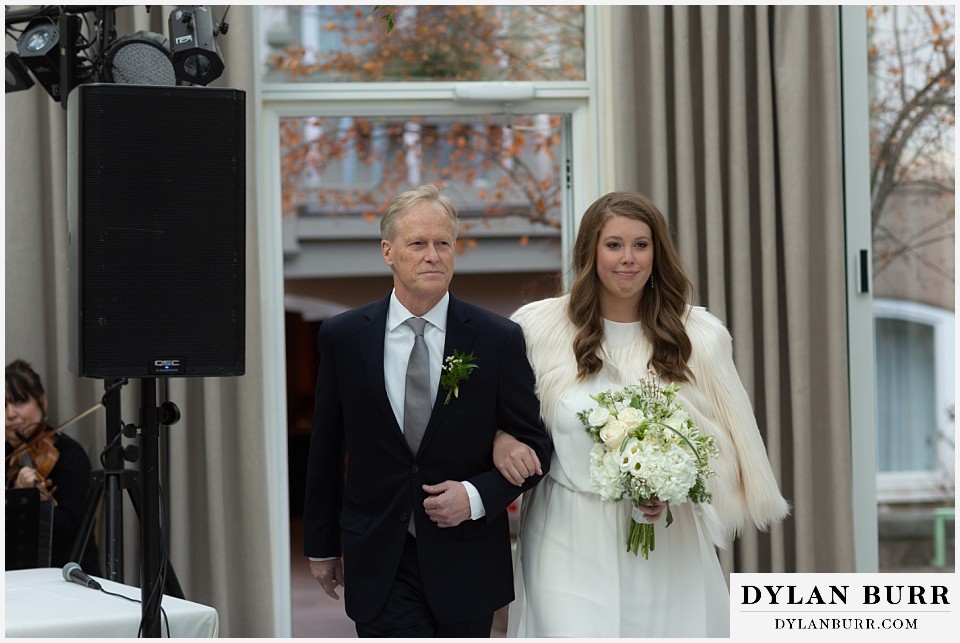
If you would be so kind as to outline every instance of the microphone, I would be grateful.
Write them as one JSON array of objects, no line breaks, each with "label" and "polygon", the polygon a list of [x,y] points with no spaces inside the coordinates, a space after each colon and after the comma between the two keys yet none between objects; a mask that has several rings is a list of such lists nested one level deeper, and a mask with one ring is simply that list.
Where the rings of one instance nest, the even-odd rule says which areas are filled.
[{"label": "microphone", "polygon": [[65,581],[74,582],[93,589],[100,590],[101,586],[97,581],[93,579],[83,571],[79,564],[74,562],[70,562],[63,567],[62,574]]}]

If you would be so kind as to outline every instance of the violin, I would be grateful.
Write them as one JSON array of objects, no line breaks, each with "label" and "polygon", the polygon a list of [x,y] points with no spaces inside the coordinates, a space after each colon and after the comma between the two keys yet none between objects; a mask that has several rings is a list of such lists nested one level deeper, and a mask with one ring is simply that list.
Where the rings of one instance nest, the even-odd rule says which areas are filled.
[{"label": "violin", "polygon": [[45,482],[49,474],[57,463],[60,454],[55,445],[55,436],[52,427],[44,426],[37,431],[35,436],[24,442],[13,451],[8,459],[7,468],[7,477],[8,485],[14,481],[23,467],[30,467],[34,468],[41,483]]},{"label": "violin", "polygon": [[[7,458],[6,472],[7,486],[12,486],[23,466],[35,468],[41,485],[45,483],[47,478],[59,459],[59,450],[55,447],[56,433],[93,412],[104,405],[100,402],[56,427],[43,424],[27,440],[23,435],[21,444],[14,449]],[[52,493],[53,489],[49,489],[47,493]]]}]

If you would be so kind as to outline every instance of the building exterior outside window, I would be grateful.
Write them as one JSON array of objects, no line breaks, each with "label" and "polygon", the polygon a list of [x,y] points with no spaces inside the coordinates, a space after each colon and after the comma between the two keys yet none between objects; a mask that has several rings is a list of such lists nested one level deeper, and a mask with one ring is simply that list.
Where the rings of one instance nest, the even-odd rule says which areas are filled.
[{"label": "building exterior outside window", "polygon": [[914,501],[954,503],[955,391],[954,387],[955,272],[954,59],[955,14],[952,6],[873,6],[868,9],[871,106],[871,168],[874,306],[876,344],[878,497],[881,504]]},{"label": "building exterior outside window", "polygon": [[[302,287],[307,279],[388,275],[378,254],[361,250],[377,247],[379,214],[397,193],[423,183],[438,183],[454,199],[463,215],[457,274],[512,273],[558,275],[562,269],[563,223],[574,219],[573,185],[584,173],[573,168],[574,160],[594,168],[581,145],[591,80],[587,78],[586,24],[589,11],[582,6],[356,6],[304,5],[261,7],[261,73],[269,146],[277,148],[271,186],[281,188],[271,199],[282,217],[286,276]],[[520,302],[510,300],[502,306],[506,311]]]}]

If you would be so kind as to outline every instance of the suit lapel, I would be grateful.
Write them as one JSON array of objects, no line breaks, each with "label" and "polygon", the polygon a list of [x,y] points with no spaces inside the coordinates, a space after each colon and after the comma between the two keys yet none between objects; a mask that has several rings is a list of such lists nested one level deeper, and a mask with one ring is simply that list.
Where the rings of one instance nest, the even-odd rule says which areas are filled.
[{"label": "suit lapel", "polygon": [[403,441],[403,435],[386,393],[383,362],[385,346],[385,333],[389,296],[383,301],[373,305],[366,314],[367,323],[358,328],[357,335],[360,346],[361,359],[363,368],[368,377],[375,401],[380,408],[382,415],[387,418],[399,438]]},{"label": "suit lapel", "polygon": [[[462,353],[472,352],[476,333],[476,329],[471,322],[471,315],[462,305],[460,301],[451,295],[449,304],[443,354],[441,360],[455,351]],[[443,404],[447,394],[441,384],[438,389],[430,419],[420,446],[420,453],[427,447],[434,434],[443,428],[443,420],[449,405]]]}]

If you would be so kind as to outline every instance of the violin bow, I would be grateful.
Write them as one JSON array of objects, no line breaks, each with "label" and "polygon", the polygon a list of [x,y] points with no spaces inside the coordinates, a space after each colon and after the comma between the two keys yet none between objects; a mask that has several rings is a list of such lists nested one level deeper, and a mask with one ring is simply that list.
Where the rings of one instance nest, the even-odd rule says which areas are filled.
[{"label": "violin bow", "polygon": [[[54,434],[87,416],[104,406],[102,400],[52,429],[48,434]],[[42,432],[31,437],[29,441],[23,441],[8,457],[8,461],[12,462],[16,458],[45,436],[48,432]],[[41,425],[44,423],[35,423],[35,425]]]}]

